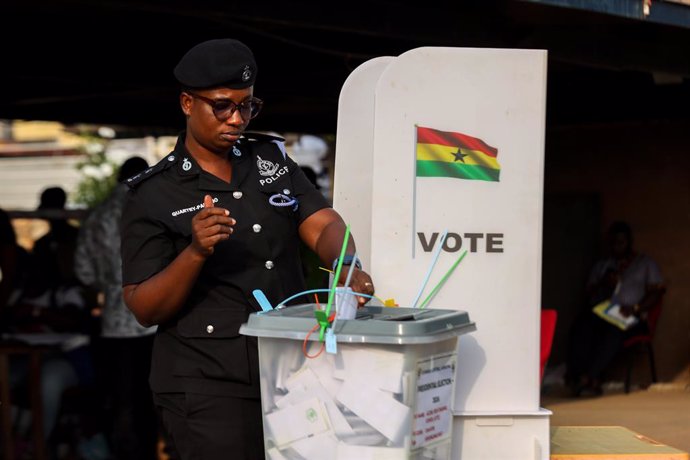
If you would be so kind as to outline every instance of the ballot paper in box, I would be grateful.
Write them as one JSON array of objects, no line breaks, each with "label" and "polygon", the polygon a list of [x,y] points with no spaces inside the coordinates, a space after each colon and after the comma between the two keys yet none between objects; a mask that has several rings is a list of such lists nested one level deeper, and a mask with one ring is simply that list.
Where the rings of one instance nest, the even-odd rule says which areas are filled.
[{"label": "ballot paper in box", "polygon": [[322,346],[318,332],[308,335],[317,323],[314,316],[316,304],[307,304],[252,315],[239,332],[258,337],[266,457],[274,460],[288,459],[449,459],[452,431],[452,400],[454,389],[457,337],[476,329],[466,312],[432,309],[365,307],[358,310],[356,319],[336,321],[334,328],[337,345],[336,353],[319,352]]}]

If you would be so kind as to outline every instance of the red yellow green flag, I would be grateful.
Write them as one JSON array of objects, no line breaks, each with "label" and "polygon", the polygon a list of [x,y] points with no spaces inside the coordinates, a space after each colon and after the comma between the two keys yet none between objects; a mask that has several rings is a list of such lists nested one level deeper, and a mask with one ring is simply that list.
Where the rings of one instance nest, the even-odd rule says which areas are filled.
[{"label": "red yellow green flag", "polygon": [[417,126],[416,163],[416,177],[450,177],[474,180],[494,181],[499,182],[500,166],[497,160],[498,150],[490,146],[480,139],[456,132],[448,132]]}]

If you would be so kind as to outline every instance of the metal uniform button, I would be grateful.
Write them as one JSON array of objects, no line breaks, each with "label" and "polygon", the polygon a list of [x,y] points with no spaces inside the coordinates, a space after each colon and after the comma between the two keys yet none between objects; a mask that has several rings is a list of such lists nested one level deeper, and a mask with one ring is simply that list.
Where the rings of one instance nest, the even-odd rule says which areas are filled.
[{"label": "metal uniform button", "polygon": [[271,269],[274,267],[274,263],[271,261],[269,260],[265,262],[265,267],[270,270]]},{"label": "metal uniform button", "polygon": [[290,190],[288,189],[284,189],[283,192],[283,194],[288,195],[290,194]]},{"label": "metal uniform button", "polygon": [[207,325],[206,330],[208,334],[210,334],[214,332],[214,326],[212,325]]},{"label": "metal uniform button", "polygon": [[237,191],[233,192],[233,198],[238,199],[240,199],[243,195],[244,194],[240,191]]},{"label": "metal uniform button", "polygon": [[254,224],[252,228],[255,233],[259,233],[260,232],[262,228],[260,224]]}]

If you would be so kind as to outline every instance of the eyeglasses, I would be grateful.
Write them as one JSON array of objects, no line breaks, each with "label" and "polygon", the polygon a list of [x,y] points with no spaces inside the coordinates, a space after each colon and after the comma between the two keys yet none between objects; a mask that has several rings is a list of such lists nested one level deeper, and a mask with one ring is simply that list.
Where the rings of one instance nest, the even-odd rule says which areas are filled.
[{"label": "eyeglasses", "polygon": [[224,122],[232,117],[236,110],[239,110],[240,114],[244,120],[249,120],[255,118],[261,110],[263,103],[261,99],[253,97],[249,98],[238,104],[229,99],[215,100],[187,91],[185,93],[210,105],[215,117],[220,121]]}]

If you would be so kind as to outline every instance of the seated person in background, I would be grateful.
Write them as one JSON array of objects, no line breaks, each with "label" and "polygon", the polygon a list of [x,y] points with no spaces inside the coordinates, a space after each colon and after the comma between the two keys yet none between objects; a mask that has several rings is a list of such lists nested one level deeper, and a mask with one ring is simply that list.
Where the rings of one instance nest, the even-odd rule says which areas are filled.
[{"label": "seated person in background", "polygon": [[[74,254],[79,229],[68,223],[65,217],[48,216],[50,230],[36,241],[29,257],[28,280],[13,310],[13,327],[16,332],[88,332],[89,320],[83,288],[74,274]],[[61,187],[48,187],[41,193],[39,210],[56,213],[64,210],[66,199],[66,192]]]},{"label": "seated person in background", "polygon": [[[87,336],[90,320],[82,288],[76,280],[73,269],[73,254],[78,230],[63,219],[50,217],[50,231],[36,242],[26,267],[26,281],[13,297],[11,304],[5,306],[3,314],[3,330],[10,333],[35,334],[70,333],[75,334],[60,347],[45,352],[42,357],[41,376],[41,390],[44,413],[44,437],[49,438],[57,421],[62,397],[64,390],[82,383],[90,383],[92,375]],[[30,374],[27,355],[12,355],[11,360],[10,386],[13,391],[25,387]],[[39,209],[63,209],[66,197],[64,190],[52,186],[42,193]]]},{"label": "seated person in background", "polygon": [[26,272],[28,261],[28,252],[17,243],[16,239],[16,235],[9,216],[4,210],[0,209],[0,324],[4,326],[7,322],[1,320],[7,306],[13,304],[20,293],[26,281]]},{"label": "seated person in background", "polygon": [[610,299],[611,303],[620,305],[621,314],[626,317],[633,315],[644,320],[647,311],[660,301],[664,291],[662,278],[658,265],[649,257],[634,251],[631,227],[626,222],[614,222],[610,227],[607,234],[610,255],[596,263],[591,272],[587,286],[588,306],[576,319],[571,329],[567,361],[566,383],[570,386],[575,396],[586,395],[598,395],[602,393],[601,385],[603,374],[622,347],[627,338],[647,329],[646,321],[640,321],[629,329],[624,330],[604,320],[592,312],[592,308],[599,303]]},{"label": "seated person in background", "polygon": [[[74,265],[73,260],[78,232],[78,228],[70,224],[64,217],[54,216],[49,216],[50,231],[36,241],[32,252],[36,258],[45,264],[44,271],[50,278],[52,284],[67,283],[74,280]],[[66,193],[61,187],[49,187],[42,192],[38,209],[50,212],[58,212],[65,209]]]}]

